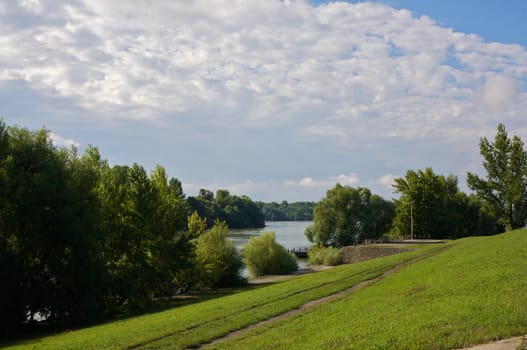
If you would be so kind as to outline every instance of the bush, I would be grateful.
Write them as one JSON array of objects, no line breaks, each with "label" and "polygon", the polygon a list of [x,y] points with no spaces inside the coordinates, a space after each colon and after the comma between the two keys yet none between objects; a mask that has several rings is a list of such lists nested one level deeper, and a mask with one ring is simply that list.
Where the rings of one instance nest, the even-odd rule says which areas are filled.
[{"label": "bush", "polygon": [[298,265],[295,256],[287,251],[283,246],[276,242],[275,236],[275,232],[265,232],[259,237],[254,237],[244,246],[242,253],[245,264],[251,276],[260,276],[268,274],[288,274],[298,269]]},{"label": "bush", "polygon": [[334,266],[339,265],[343,263],[342,257],[340,253],[340,249],[332,247],[317,246],[315,245],[309,250],[308,255],[308,260],[310,264],[315,265],[321,265]]},{"label": "bush", "polygon": [[213,227],[201,235],[196,242],[196,261],[197,271],[199,275],[198,281],[198,285],[202,287],[212,287],[234,285],[239,284],[244,281],[239,273],[243,267],[243,261],[240,253],[236,248],[234,242],[226,240],[228,229],[227,225],[223,222],[216,221]]}]

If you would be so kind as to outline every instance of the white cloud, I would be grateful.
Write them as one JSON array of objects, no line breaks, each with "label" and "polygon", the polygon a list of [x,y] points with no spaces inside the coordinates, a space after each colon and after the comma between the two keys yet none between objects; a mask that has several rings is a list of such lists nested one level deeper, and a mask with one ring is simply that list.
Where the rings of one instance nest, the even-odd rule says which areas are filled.
[{"label": "white cloud", "polygon": [[20,6],[36,14],[40,14],[43,10],[43,6],[40,0],[19,0],[18,2]]},{"label": "white cloud", "polygon": [[[100,1],[52,5],[53,11],[43,12],[39,23],[20,31],[3,27],[8,54],[0,62],[3,72],[2,79],[25,80],[36,90],[47,94],[71,97],[82,107],[123,118],[198,117],[204,103],[216,112],[218,125],[235,124],[239,127],[261,127],[281,125],[307,130],[309,134],[345,141],[362,139],[368,136],[414,138],[448,135],[449,127],[461,125],[460,119],[475,121],[471,129],[482,129],[480,101],[493,105],[507,103],[512,97],[524,102],[526,97],[517,93],[522,89],[515,81],[527,77],[527,53],[519,46],[483,42],[477,36],[458,33],[439,26],[429,17],[414,18],[410,12],[372,3],[330,3],[315,7],[306,2],[256,1],[249,3],[224,0],[183,2],[129,3]],[[22,0],[19,4],[30,11],[41,11],[43,5],[37,0]],[[478,100],[480,80],[492,73],[498,76],[487,78]]]},{"label": "white cloud", "polygon": [[340,183],[342,185],[350,185],[348,186],[356,185],[359,181],[358,175],[356,173],[352,173],[348,175],[329,176],[326,180],[315,180],[311,177],[305,177],[299,180],[286,180],[284,185],[291,186],[305,187],[308,188],[315,187],[328,188],[333,186],[337,183]]},{"label": "white cloud", "polygon": [[518,101],[522,90],[522,85],[518,80],[505,76],[499,75],[491,76],[486,79],[481,89],[481,101],[487,106],[493,108],[501,107],[505,105],[509,107],[511,103]]},{"label": "white cloud", "polygon": [[393,190],[393,186],[396,176],[395,176],[391,174],[385,174],[378,179],[377,182],[378,183],[388,189]]},{"label": "white cloud", "polygon": [[81,143],[79,143],[74,140],[70,138],[65,138],[58,135],[54,133],[50,133],[50,137],[53,143],[56,147],[66,147],[68,148],[73,146],[75,147],[79,147]]}]

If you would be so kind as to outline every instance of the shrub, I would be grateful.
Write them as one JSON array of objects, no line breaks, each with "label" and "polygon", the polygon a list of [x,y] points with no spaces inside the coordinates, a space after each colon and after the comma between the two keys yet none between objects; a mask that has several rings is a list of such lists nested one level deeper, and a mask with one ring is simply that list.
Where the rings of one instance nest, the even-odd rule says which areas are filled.
[{"label": "shrub", "polygon": [[309,251],[308,254],[308,260],[310,264],[315,265],[321,265],[334,266],[339,265],[343,263],[342,257],[340,253],[340,249],[332,247],[327,247],[314,245]]},{"label": "shrub", "polygon": [[236,248],[234,242],[226,240],[228,229],[227,225],[223,222],[216,221],[213,227],[201,235],[196,242],[196,261],[197,271],[199,275],[198,281],[198,285],[202,287],[208,287],[223,286],[240,284],[243,280],[239,273],[243,267],[243,261],[240,253]]},{"label": "shrub", "polygon": [[242,253],[245,264],[251,276],[259,276],[269,274],[288,274],[298,269],[298,265],[295,256],[287,251],[283,246],[276,242],[275,236],[275,232],[265,232],[259,237],[253,237],[244,247]]}]

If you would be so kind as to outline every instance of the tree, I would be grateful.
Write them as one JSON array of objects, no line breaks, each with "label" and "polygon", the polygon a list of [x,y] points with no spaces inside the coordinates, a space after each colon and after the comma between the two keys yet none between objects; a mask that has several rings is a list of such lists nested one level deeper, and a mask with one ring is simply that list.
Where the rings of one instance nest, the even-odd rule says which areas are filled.
[{"label": "tree", "polygon": [[315,204],[314,202],[299,202],[289,203],[284,201],[279,204],[275,202],[267,203],[257,202],[257,204],[263,213],[266,221],[313,221],[313,212]]},{"label": "tree", "polygon": [[197,272],[199,275],[198,286],[203,287],[228,286],[228,285],[239,284],[242,280],[240,272],[243,267],[242,257],[236,248],[234,242],[227,240],[228,227],[224,222],[216,221],[214,225],[211,229],[200,235],[196,241],[196,260]]},{"label": "tree", "polygon": [[180,270],[190,268],[193,248],[190,242],[192,237],[185,232],[188,211],[182,197],[171,188],[165,171],[161,166],[157,166],[149,177],[144,168],[138,165],[109,167],[106,162],[101,172],[101,181],[99,187],[99,197],[101,202],[103,215],[101,224],[105,239],[104,252],[107,266],[112,279],[112,287],[116,305],[127,307],[140,307],[150,304],[155,296],[171,295],[176,291],[187,288],[188,283],[181,278]]},{"label": "tree", "polygon": [[207,219],[208,226],[211,227],[216,219],[223,221],[232,229],[254,227],[265,227],[264,216],[260,207],[247,196],[238,196],[232,195],[226,190],[222,189],[218,190],[215,197],[213,193],[205,189],[201,189],[197,197],[188,197],[187,203],[191,210],[196,212],[202,217]]},{"label": "tree", "polygon": [[101,250],[101,237],[97,225],[99,212],[96,192],[97,172],[87,158],[79,158],[75,149],[56,149],[50,141],[49,133],[45,128],[35,132],[15,127],[7,128],[0,122],[0,259],[0,277],[2,284],[0,291],[0,307],[3,315],[2,330],[6,331],[27,321],[33,322],[37,315],[50,323],[77,324],[95,319],[105,313],[105,276]]},{"label": "tree", "polygon": [[393,209],[391,203],[385,201],[380,197],[372,194],[368,188],[354,188],[338,184],[332,189],[328,190],[325,197],[314,208],[314,224],[307,228],[305,233],[307,238],[312,242],[323,245],[340,247],[361,242],[366,239],[375,239],[386,233],[393,216]]},{"label": "tree", "polygon": [[443,237],[452,230],[447,226],[451,223],[451,218],[446,217],[448,204],[453,198],[458,191],[457,182],[457,178],[452,175],[446,178],[442,175],[436,175],[433,171],[429,166],[425,171],[419,170],[418,171],[408,170],[406,174],[405,178],[397,178],[394,185],[396,193],[402,194],[397,203],[397,212],[394,224],[396,229],[400,235],[408,235],[413,231],[414,237],[421,238],[438,238]]},{"label": "tree", "polygon": [[207,221],[205,218],[201,218],[195,210],[189,217],[187,221],[187,230],[188,232],[194,239],[197,238],[204,233],[207,229]]},{"label": "tree", "polygon": [[435,174],[430,167],[423,170],[408,170],[404,178],[397,178],[394,185],[396,192],[402,196],[395,201],[396,207],[396,213],[393,223],[393,234],[397,236],[408,236],[413,232],[415,238],[431,238],[435,239],[450,238],[457,238],[465,236],[486,233],[493,233],[492,216],[482,205],[478,200],[459,191],[457,179],[454,175],[446,176]]},{"label": "tree", "polygon": [[527,221],[527,153],[524,149],[522,140],[516,135],[509,139],[504,125],[499,123],[494,143],[489,142],[484,136],[480,141],[480,152],[484,159],[483,165],[487,173],[486,180],[473,173],[467,172],[467,181],[469,188],[475,191],[479,197],[489,203],[499,216],[499,223],[503,225],[507,231],[518,228],[524,227]]},{"label": "tree", "polygon": [[242,250],[243,258],[249,272],[253,276],[259,276],[267,274],[288,274],[298,269],[298,265],[295,256],[287,251],[283,246],[276,242],[275,233],[273,232],[265,232],[259,237],[252,237]]}]

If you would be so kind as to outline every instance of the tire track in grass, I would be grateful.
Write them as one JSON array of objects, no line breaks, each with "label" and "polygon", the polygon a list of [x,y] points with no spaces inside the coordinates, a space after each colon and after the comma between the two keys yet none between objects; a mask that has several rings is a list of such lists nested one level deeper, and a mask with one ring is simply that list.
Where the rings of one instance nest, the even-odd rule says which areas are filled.
[{"label": "tire track in grass", "polygon": [[[209,319],[205,321],[190,325],[176,331],[167,333],[161,336],[146,340],[142,342],[125,347],[128,350],[133,350],[141,348],[170,337],[183,333],[194,330],[216,321],[219,321],[235,314],[240,314],[245,312],[252,311],[256,308],[261,308],[292,297],[300,294],[307,293],[314,290],[333,285],[336,285],[365,274],[374,273],[380,271],[380,268],[374,268],[357,272],[338,280],[321,283],[308,288],[291,292],[274,299],[268,300],[264,302],[253,304],[238,310],[236,310],[229,314]],[[192,350],[192,347],[188,348]]]},{"label": "tire track in grass", "polygon": [[199,345],[195,347],[189,347],[186,349],[204,349],[218,344],[229,339],[242,335],[252,330],[283,319],[300,314],[310,309],[363,289],[370,285],[375,283],[396,272],[405,266],[438,254],[451,247],[453,245],[447,245],[420,256],[401,263],[384,272],[378,276],[365,280],[351,287],[321,298],[307,302],[299,307],[276,316],[270,318],[228,333],[221,337],[215,339],[210,342]]}]

